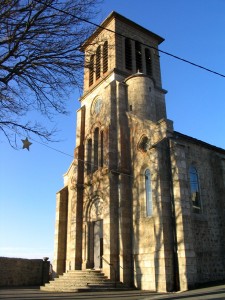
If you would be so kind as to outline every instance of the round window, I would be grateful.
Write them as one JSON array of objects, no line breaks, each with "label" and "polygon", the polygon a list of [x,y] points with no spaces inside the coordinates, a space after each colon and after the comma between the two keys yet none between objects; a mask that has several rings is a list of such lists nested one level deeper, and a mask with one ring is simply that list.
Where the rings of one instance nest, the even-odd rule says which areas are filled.
[{"label": "round window", "polygon": [[96,98],[98,99],[95,99],[92,105],[92,113],[95,114],[99,114],[100,111],[102,106],[102,102],[101,98]]},{"label": "round window", "polygon": [[146,136],[142,136],[138,144],[138,148],[140,151],[147,152],[148,148],[149,150],[150,143],[150,139]]}]

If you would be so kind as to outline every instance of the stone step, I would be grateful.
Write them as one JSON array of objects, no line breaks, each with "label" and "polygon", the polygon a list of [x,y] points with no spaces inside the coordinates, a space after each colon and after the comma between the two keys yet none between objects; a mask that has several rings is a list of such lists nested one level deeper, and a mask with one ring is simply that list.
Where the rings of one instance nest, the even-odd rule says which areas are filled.
[{"label": "stone step", "polygon": [[69,271],[60,276],[44,286],[40,287],[41,291],[58,292],[70,292],[87,291],[94,290],[92,291],[103,290],[121,289],[124,288],[123,283],[116,283],[108,278],[99,270],[90,270],[82,271]]},{"label": "stone step", "polygon": [[[71,290],[77,289],[86,288],[84,289],[91,288],[115,288],[115,284],[108,285],[102,284],[103,285],[99,284],[89,284],[87,285],[79,285],[81,286],[77,285],[55,285],[45,286],[46,289],[62,290],[65,289],[73,289]],[[118,286],[116,285],[116,287],[122,287],[118,285]]]},{"label": "stone step", "polygon": [[96,277],[100,276],[104,276],[104,273],[98,273],[100,272],[96,273],[92,272],[82,274],[81,272],[77,273],[73,272],[65,272],[67,273],[63,273],[63,275],[59,275],[59,277],[66,276],[75,276],[73,277],[78,276],[78,277],[80,276],[84,277],[85,276],[96,276]]},{"label": "stone step", "polygon": [[65,288],[67,287],[59,287],[45,286],[41,286],[40,289],[41,291],[50,292],[78,292],[79,290],[79,288],[69,287]]},{"label": "stone step", "polygon": [[[58,284],[54,283],[46,284],[45,287],[53,288],[57,288],[61,289],[66,288],[72,288],[93,287],[91,288],[98,287],[107,287],[105,288],[115,287],[115,283],[113,282],[107,282],[109,283],[103,282],[96,283],[98,282],[94,283],[65,283],[60,283]],[[118,282],[116,285],[116,287],[123,287],[123,284],[122,284]]]},{"label": "stone step", "polygon": [[88,292],[106,291],[111,290],[109,291],[124,290],[129,290],[129,289],[123,286],[102,286],[96,285],[98,286],[94,286],[76,287],[62,287],[42,286],[41,285],[40,290],[50,292]]},{"label": "stone step", "polygon": [[[82,274],[81,272],[77,273],[73,272],[67,272],[62,275],[77,276],[100,276],[104,275],[104,273],[96,272],[97,273],[91,272],[90,272]],[[62,276],[61,274],[60,276]]]},{"label": "stone step", "polygon": [[99,270],[91,270],[87,271],[75,270],[72,270],[68,271],[64,273],[62,273],[64,274],[59,276],[67,275],[65,274],[70,275],[74,275],[81,276],[79,275],[83,276],[87,275],[87,276],[89,275],[100,276],[105,274]]},{"label": "stone step", "polygon": [[70,278],[57,278],[53,281],[57,283],[61,282],[64,283],[69,282],[73,282],[77,283],[82,282],[80,283],[89,282],[94,282],[92,283],[97,282],[95,283],[102,282],[107,282],[110,280],[107,277],[103,278],[87,278],[89,279],[85,278],[76,279]]},{"label": "stone step", "polygon": [[107,279],[92,279],[94,278],[87,280],[81,280],[65,279],[59,279],[61,280],[56,279],[50,282],[49,284],[68,284],[66,283],[71,284],[84,284],[82,285],[89,283],[109,283],[114,282],[114,281]]},{"label": "stone step", "polygon": [[49,285],[54,286],[63,286],[68,287],[66,286],[71,286],[78,287],[76,286],[82,287],[80,286],[97,285],[103,285],[107,286],[114,285],[114,282],[110,281],[106,282],[107,281],[98,281],[100,282],[96,281],[82,282],[75,282],[71,281],[67,282],[62,282],[52,281],[54,282],[50,282]]},{"label": "stone step", "polygon": [[86,275],[78,274],[70,274],[66,273],[64,274],[59,276],[58,278],[63,278],[61,277],[66,278],[100,278],[104,277],[102,278],[106,277],[105,275],[101,274],[95,274],[97,275],[91,274],[84,274]]},{"label": "stone step", "polygon": [[81,281],[83,282],[86,281],[92,281],[94,280],[101,281],[109,279],[106,276],[102,277],[74,277],[64,276],[66,277],[57,278],[53,279],[58,282],[59,281],[79,281],[77,282]]},{"label": "stone step", "polygon": [[100,270],[95,270],[89,269],[91,270],[70,270],[64,273],[65,274],[105,274]]},{"label": "stone step", "polygon": [[115,284],[115,282],[112,282],[108,283],[104,283],[100,284],[96,283],[92,283],[88,284],[88,287],[91,288],[99,288],[97,287],[101,288],[105,288],[103,287],[107,288],[114,287],[112,288],[117,287],[123,287],[123,284],[119,282]]},{"label": "stone step", "polygon": [[66,293],[72,292],[76,293],[81,292],[92,292],[109,291],[124,290],[128,290],[127,288],[123,287],[88,287],[79,287],[69,288],[61,287],[63,288],[53,287],[45,287],[41,286],[40,289],[41,291],[50,292],[68,292]]}]

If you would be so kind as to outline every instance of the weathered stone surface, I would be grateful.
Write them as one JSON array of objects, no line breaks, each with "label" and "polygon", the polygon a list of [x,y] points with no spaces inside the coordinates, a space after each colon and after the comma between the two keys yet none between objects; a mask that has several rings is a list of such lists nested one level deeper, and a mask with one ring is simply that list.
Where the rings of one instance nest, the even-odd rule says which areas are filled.
[{"label": "weathered stone surface", "polygon": [[[92,70],[84,68],[84,93],[80,100],[81,106],[77,113],[76,145],[74,159],[68,171],[65,175],[64,189],[58,193],[57,208],[54,269],[59,273],[73,269],[101,268],[110,279],[115,278],[123,282],[128,286],[161,291],[184,290],[196,284],[225,278],[225,203],[224,199],[225,189],[225,151],[174,131],[172,121],[167,118],[165,100],[166,91],[162,89],[159,58],[157,48],[163,39],[158,36],[116,13],[112,13],[101,25],[113,31],[99,28],[87,41],[83,46],[88,66],[90,55],[96,55],[97,46],[103,52],[103,45],[108,41],[108,56],[102,55],[93,68],[93,82],[88,81]],[[195,166],[198,176],[198,191],[194,195],[191,190],[190,166]],[[197,208],[193,201],[197,193],[200,201]],[[100,77],[96,76],[96,68],[100,68]],[[115,33],[124,34],[126,38]],[[104,69],[106,61],[108,68]]]},{"label": "weathered stone surface", "polygon": [[36,286],[41,285],[49,281],[49,271],[50,261],[44,261],[41,259],[30,259],[14,258],[0,257],[0,270],[1,268],[0,277],[0,287],[27,286]]}]

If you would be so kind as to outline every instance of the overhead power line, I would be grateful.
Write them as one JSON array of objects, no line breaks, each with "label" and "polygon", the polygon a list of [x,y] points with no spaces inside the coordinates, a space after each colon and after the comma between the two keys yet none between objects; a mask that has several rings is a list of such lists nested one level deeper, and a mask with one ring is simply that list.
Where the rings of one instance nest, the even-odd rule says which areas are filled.
[{"label": "overhead power line", "polygon": [[[153,49],[159,52],[176,59],[201,69],[219,76],[225,78],[225,75],[221,73],[215,71],[193,62],[186,59],[173,54],[163,50],[157,48],[153,46],[148,45],[142,42],[138,41],[139,43],[145,46]],[[98,24],[95,23],[86,19],[79,17],[71,13],[55,7],[49,4],[43,3],[43,2],[39,0],[34,0],[45,5],[59,12],[66,14],[79,20],[94,26],[98,28],[100,28],[119,36],[123,37],[124,38],[128,38],[126,35],[116,32],[115,31]],[[134,38],[129,38],[131,40],[136,41],[138,40],[132,39]]]}]

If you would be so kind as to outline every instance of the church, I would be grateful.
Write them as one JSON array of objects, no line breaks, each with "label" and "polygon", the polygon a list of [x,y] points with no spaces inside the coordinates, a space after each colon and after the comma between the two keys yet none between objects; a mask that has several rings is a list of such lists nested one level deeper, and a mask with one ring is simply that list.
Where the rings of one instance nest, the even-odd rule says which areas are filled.
[{"label": "church", "polygon": [[174,130],[172,121],[167,118],[165,99],[166,91],[162,88],[158,47],[165,39],[117,13],[113,11],[86,41],[81,48],[85,58],[83,94],[80,99],[80,108],[77,112],[76,141],[73,161],[64,176],[64,187],[57,193],[55,239],[53,268],[58,275],[69,270],[101,270],[107,277],[123,283],[127,286],[144,290],[161,291],[183,291],[202,283],[216,281],[225,279],[225,150],[178,132]]}]

